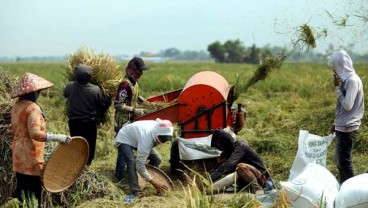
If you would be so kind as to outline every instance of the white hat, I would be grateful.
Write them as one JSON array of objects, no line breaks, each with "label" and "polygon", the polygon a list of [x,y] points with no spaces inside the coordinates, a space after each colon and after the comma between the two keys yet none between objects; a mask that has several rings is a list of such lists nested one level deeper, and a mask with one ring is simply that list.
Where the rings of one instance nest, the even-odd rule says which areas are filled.
[{"label": "white hat", "polygon": [[172,121],[166,120],[162,120],[158,118],[155,120],[158,122],[157,127],[157,134],[158,136],[163,135],[172,136],[173,134],[173,126],[171,122]]}]

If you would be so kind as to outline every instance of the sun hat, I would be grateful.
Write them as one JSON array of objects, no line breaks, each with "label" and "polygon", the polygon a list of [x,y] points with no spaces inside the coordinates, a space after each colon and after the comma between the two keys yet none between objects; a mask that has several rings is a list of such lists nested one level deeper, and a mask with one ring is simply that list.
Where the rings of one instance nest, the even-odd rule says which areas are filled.
[{"label": "sun hat", "polygon": [[15,87],[14,88],[12,92],[11,98],[15,98],[29,93],[35,92],[39,90],[48,88],[53,86],[54,84],[50,82],[43,78],[31,73],[27,72],[26,72]]}]

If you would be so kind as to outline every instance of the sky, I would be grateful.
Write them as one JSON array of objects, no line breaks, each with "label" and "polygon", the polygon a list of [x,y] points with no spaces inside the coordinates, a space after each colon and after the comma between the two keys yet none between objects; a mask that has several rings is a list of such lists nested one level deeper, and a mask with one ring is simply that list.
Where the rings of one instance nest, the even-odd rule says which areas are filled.
[{"label": "sky", "polygon": [[[1,0],[0,7],[0,57],[49,56],[62,56],[75,52],[82,47],[87,47],[98,53],[133,56],[143,52],[157,53],[168,48],[176,48],[182,51],[189,50],[199,51],[203,50],[207,51],[207,46],[216,41],[224,42],[239,39],[246,48],[255,44],[258,48],[267,45],[284,47],[290,49],[293,43],[299,36],[297,30],[301,25],[308,24],[315,33],[315,38],[325,28],[328,32],[326,37],[317,39],[316,51],[325,52],[331,44],[337,49],[351,46],[347,49],[359,53],[368,53],[368,25],[367,20],[357,16],[364,16],[368,19],[368,0],[225,0],[54,0]],[[336,22],[347,19],[345,26],[339,26]]]}]

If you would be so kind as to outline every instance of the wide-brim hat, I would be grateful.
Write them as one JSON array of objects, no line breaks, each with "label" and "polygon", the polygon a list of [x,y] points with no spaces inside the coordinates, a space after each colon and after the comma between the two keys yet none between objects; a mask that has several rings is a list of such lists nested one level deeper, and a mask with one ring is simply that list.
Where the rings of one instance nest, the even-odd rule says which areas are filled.
[{"label": "wide-brim hat", "polygon": [[11,98],[15,98],[29,93],[35,92],[39,90],[48,88],[53,86],[54,84],[43,78],[31,73],[27,72],[26,72],[15,87],[12,92]]}]

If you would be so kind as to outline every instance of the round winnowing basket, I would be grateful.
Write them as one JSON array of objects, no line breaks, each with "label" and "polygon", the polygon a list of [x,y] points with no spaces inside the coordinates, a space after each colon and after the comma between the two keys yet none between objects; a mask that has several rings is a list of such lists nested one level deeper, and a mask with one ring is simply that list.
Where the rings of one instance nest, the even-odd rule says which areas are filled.
[{"label": "round winnowing basket", "polygon": [[[151,165],[146,164],[146,168],[149,173],[154,179],[159,181],[168,187],[168,191],[172,191],[174,187],[173,184],[173,183],[169,176],[166,174],[161,170]],[[138,177],[138,181],[139,185],[142,189],[146,186],[147,182],[141,177],[139,173],[137,173]]]},{"label": "round winnowing basket", "polygon": [[89,151],[89,146],[86,140],[82,137],[77,136],[72,138],[68,144],[59,144],[55,149],[46,163],[44,167],[42,175],[42,179],[43,185],[46,190],[50,192],[55,193],[63,191],[68,188],[74,183],[81,173],[85,166],[88,159]]}]

